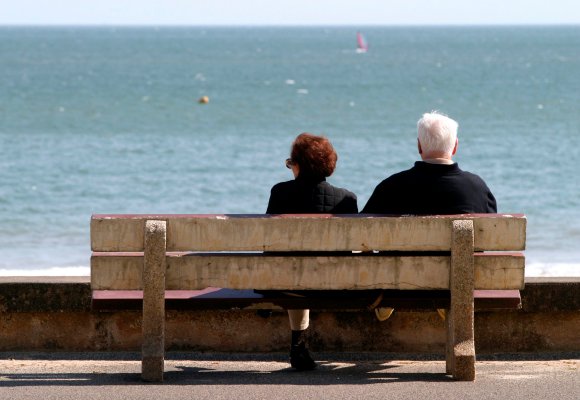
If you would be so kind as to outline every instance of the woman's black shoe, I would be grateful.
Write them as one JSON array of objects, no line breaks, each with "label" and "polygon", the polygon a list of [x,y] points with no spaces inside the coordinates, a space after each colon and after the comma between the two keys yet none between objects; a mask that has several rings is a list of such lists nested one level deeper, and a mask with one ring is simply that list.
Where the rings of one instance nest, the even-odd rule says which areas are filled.
[{"label": "woman's black shoe", "polygon": [[308,349],[308,339],[307,330],[300,330],[296,331],[292,330],[292,340],[290,354],[290,362],[292,367],[300,371],[311,370],[315,369],[317,366],[316,362],[312,358]]},{"label": "woman's black shoe", "polygon": [[292,346],[290,353],[290,363],[292,367],[299,371],[313,370],[317,367],[317,363],[313,360],[310,354],[308,349],[303,345],[299,345],[297,346]]}]

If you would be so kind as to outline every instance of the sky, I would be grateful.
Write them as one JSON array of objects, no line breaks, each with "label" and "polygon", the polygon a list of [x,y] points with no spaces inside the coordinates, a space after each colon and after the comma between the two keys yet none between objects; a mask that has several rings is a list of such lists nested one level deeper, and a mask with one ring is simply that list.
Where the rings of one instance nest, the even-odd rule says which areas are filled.
[{"label": "sky", "polygon": [[0,0],[0,25],[223,25],[435,25],[544,24],[580,24],[580,0],[361,0]]}]

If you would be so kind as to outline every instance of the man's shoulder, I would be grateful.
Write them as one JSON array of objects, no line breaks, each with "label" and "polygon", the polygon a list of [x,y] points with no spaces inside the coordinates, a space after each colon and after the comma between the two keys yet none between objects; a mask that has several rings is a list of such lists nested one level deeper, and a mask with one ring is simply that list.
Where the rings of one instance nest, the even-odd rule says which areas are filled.
[{"label": "man's shoulder", "polygon": [[389,176],[379,183],[379,187],[387,186],[407,181],[413,177],[416,174],[415,167],[395,173]]},{"label": "man's shoulder", "polygon": [[476,184],[481,185],[487,186],[484,180],[478,175],[469,171],[467,171],[459,169],[459,172],[461,176],[465,179],[470,181]]}]

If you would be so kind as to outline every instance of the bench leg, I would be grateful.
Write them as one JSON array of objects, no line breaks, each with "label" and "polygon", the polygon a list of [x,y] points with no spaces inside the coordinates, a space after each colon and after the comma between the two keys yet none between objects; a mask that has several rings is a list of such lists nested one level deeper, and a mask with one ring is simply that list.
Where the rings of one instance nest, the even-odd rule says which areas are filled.
[{"label": "bench leg", "polygon": [[453,342],[454,344],[453,331],[451,322],[452,320],[451,311],[447,310],[445,323],[446,325],[446,344],[445,348],[446,362],[446,375],[453,375],[454,370],[453,363]]},{"label": "bench leg", "polygon": [[142,355],[142,379],[151,382],[162,382],[164,370],[165,324],[165,301],[164,297],[165,287],[166,255],[166,221],[146,221],[145,232],[145,244],[143,278],[143,311],[142,332],[143,336]]},{"label": "bench leg", "polygon": [[474,244],[473,221],[469,220],[458,220],[453,222],[450,283],[451,295],[451,306],[447,323],[447,335],[446,368],[447,372],[452,374],[455,379],[465,381],[475,381],[474,314],[474,302],[473,298],[474,280]]}]

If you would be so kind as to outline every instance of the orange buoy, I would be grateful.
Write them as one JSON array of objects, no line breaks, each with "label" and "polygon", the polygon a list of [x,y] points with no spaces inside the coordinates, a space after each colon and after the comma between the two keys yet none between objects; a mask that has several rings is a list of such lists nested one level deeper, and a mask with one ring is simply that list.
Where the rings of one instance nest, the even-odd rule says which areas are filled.
[{"label": "orange buoy", "polygon": [[202,96],[198,101],[198,103],[202,104],[206,104],[209,103],[209,97],[207,96]]}]

